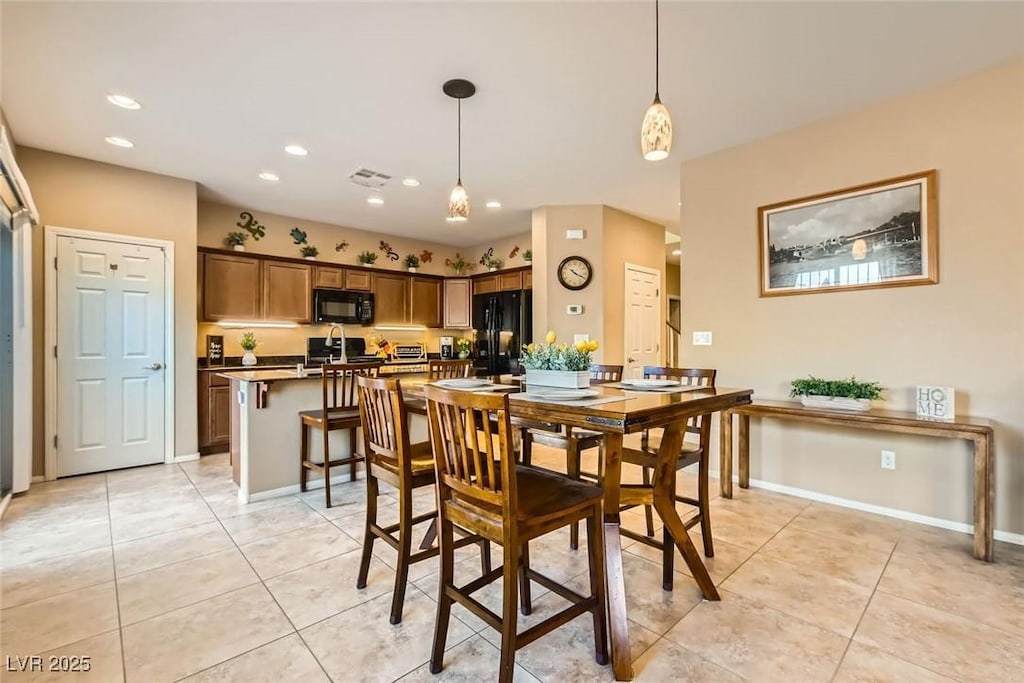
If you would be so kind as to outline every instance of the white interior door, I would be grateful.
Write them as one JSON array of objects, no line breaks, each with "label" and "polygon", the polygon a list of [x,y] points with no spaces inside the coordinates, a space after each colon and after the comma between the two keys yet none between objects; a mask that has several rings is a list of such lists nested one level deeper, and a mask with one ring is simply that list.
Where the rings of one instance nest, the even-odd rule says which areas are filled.
[{"label": "white interior door", "polygon": [[162,462],[164,458],[165,421],[164,291],[165,261],[163,248],[64,236],[57,238],[56,400],[57,432],[57,477]]},{"label": "white interior door", "polygon": [[625,277],[625,361],[624,376],[634,378],[641,377],[644,365],[660,365],[661,310],[660,291],[661,272],[657,270],[626,264]]}]

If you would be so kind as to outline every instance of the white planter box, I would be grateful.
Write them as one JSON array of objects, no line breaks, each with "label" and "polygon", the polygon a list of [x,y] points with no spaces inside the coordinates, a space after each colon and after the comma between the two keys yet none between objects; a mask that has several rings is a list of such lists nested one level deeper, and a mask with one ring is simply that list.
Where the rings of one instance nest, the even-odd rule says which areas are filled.
[{"label": "white planter box", "polygon": [[815,395],[806,395],[801,397],[801,402],[805,407],[844,410],[865,411],[870,409],[871,403],[869,399],[854,399],[843,397],[834,397]]},{"label": "white planter box", "polygon": [[564,388],[585,388],[590,386],[590,371],[585,371],[573,372],[573,371],[539,370],[526,369],[525,379],[527,387],[538,386],[544,386]]}]

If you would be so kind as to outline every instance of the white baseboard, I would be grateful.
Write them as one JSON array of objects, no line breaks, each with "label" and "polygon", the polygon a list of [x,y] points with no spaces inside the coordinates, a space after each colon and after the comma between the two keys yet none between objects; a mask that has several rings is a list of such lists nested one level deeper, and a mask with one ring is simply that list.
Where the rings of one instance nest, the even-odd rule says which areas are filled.
[{"label": "white baseboard", "polygon": [[197,451],[196,453],[180,455],[175,455],[173,462],[176,463],[181,463],[195,461],[200,459],[200,455]]},{"label": "white baseboard", "polygon": [[[838,506],[881,515],[893,518],[970,534],[974,534],[974,525],[923,515],[916,513],[870,504],[812,491],[751,478],[749,484],[753,487]],[[995,530],[993,536],[997,540],[1024,546],[1024,534]],[[718,478],[718,472],[709,472],[709,476]],[[738,483],[738,477],[734,477],[734,483]]]},{"label": "white baseboard", "polygon": [[[301,492],[299,483],[287,486],[251,494],[248,501],[252,503],[287,495],[293,495]],[[343,475],[339,475],[331,477],[331,481],[332,485],[337,485],[349,483],[360,483],[364,481],[358,478],[356,482],[350,482],[348,472]],[[309,482],[307,485],[307,491],[323,490],[323,479],[318,479]]]},{"label": "white baseboard", "polygon": [[33,475],[31,478],[30,483],[41,483],[45,481],[46,481],[45,476],[43,475]]}]

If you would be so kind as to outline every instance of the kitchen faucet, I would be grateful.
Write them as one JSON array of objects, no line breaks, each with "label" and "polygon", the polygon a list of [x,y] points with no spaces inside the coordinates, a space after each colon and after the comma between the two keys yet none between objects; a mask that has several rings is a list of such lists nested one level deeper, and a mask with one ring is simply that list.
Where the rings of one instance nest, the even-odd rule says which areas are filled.
[{"label": "kitchen faucet", "polygon": [[328,331],[325,341],[325,345],[329,350],[329,355],[328,362],[333,364],[333,345],[332,343],[334,336],[335,329],[339,332],[341,344],[341,354],[339,360],[340,363],[347,363],[345,345],[346,347],[344,327],[336,323],[332,323]]}]

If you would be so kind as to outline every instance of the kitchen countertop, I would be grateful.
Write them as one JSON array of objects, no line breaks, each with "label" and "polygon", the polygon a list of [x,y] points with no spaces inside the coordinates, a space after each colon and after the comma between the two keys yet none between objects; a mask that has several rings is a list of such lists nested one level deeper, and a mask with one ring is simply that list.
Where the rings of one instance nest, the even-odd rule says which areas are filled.
[{"label": "kitchen countertop", "polygon": [[218,375],[225,378],[251,382],[267,382],[288,381],[312,379],[320,380],[323,374],[319,369],[313,368],[308,369],[300,375],[293,366],[274,369],[269,368],[229,370],[219,372]]}]

